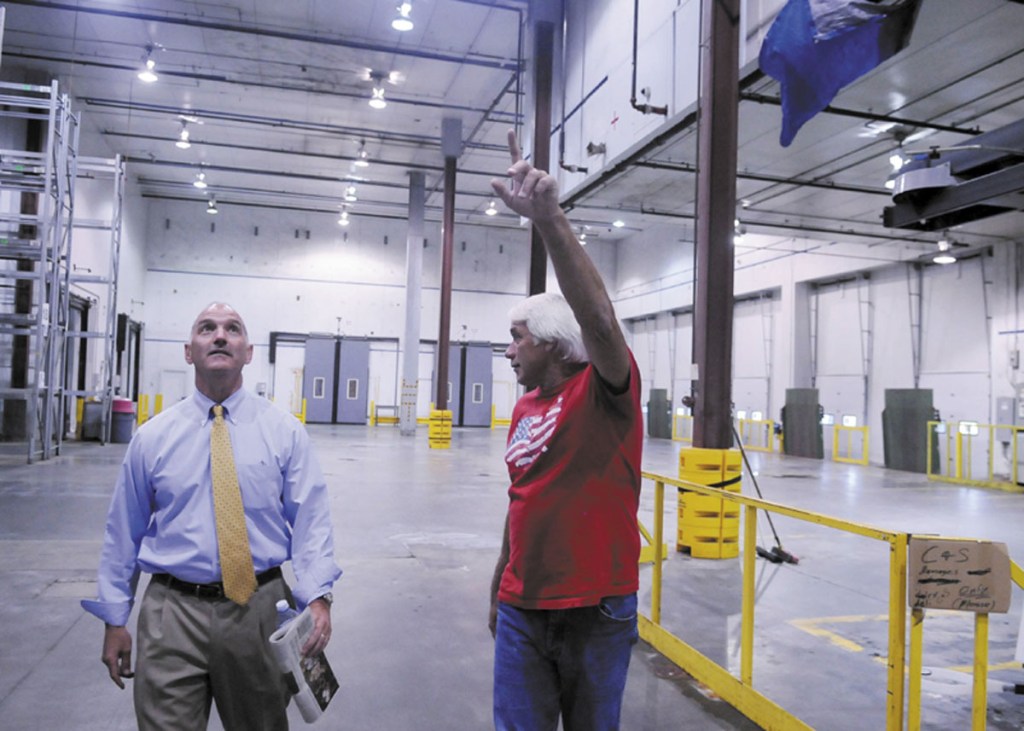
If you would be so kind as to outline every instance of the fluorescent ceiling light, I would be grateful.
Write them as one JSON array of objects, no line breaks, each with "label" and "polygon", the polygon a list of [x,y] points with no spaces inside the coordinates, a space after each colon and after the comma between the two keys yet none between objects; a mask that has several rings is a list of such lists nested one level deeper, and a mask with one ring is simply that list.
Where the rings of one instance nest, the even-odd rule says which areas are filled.
[{"label": "fluorescent ceiling light", "polygon": [[625,226],[625,222],[620,219],[618,219],[612,222],[612,226],[616,228],[621,228]]}]

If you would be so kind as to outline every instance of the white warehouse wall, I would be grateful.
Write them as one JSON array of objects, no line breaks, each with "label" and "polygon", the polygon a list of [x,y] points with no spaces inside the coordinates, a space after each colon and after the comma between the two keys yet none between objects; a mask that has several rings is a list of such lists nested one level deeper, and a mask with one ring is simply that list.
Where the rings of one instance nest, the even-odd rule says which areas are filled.
[{"label": "white warehouse wall", "polygon": [[[183,360],[183,346],[193,318],[207,304],[216,300],[232,303],[245,317],[256,354],[245,375],[247,387],[276,382],[269,358],[269,334],[274,331],[337,334],[397,340],[404,333],[406,221],[354,216],[347,229],[339,226],[334,215],[223,205],[214,217],[199,203],[147,199],[146,262],[141,306],[136,307],[132,318],[145,323],[141,393],[161,393],[170,402],[191,392],[191,374]],[[527,293],[529,254],[528,230],[457,224],[454,237],[453,284],[450,337],[455,341],[508,342],[507,311]],[[438,224],[427,224],[420,339],[437,340],[439,320],[440,232]],[[373,392],[385,403],[392,403],[397,375],[394,344],[380,344],[371,359]],[[610,243],[593,242],[587,249],[608,281],[614,281],[615,253]],[[511,409],[507,366],[496,358],[495,379],[500,384],[499,417]],[[421,349],[421,373],[433,372],[432,348]],[[549,289],[557,289],[553,271],[548,270]],[[420,391],[430,390],[427,375]],[[424,415],[429,400],[420,399]]]},{"label": "white warehouse wall", "polygon": [[[833,266],[816,269],[794,258],[749,266],[735,273],[736,301],[733,326],[733,399],[736,410],[765,412],[765,417],[777,420],[788,388],[806,385],[793,383],[797,318],[811,319],[813,374],[822,407],[838,421],[849,414],[870,428],[869,459],[874,464],[883,464],[882,421],[886,389],[923,388],[933,390],[933,403],[944,421],[994,423],[996,399],[1017,396],[1024,388],[1020,369],[1022,268],[1024,256],[1020,242],[947,266],[894,263],[879,266],[878,260],[845,258],[845,273]],[[619,246],[619,312],[632,312],[638,301],[663,308],[627,318],[635,354],[645,381],[643,390],[668,387],[674,404],[690,391],[688,367],[692,335],[692,287],[687,283],[669,285],[680,272],[691,245],[677,241],[678,254],[666,251],[670,244],[627,241]],[[993,469],[1006,472],[1009,451],[998,447]],[[806,304],[793,305],[796,284],[810,285]],[[680,271],[666,273],[658,267],[673,260]],[[975,470],[984,469],[984,451],[974,456]],[[825,429],[826,454],[831,451],[831,430]],[[647,297],[637,295],[638,287],[650,287]],[[666,375],[667,362],[676,363]],[[668,321],[666,312],[678,312]]]}]

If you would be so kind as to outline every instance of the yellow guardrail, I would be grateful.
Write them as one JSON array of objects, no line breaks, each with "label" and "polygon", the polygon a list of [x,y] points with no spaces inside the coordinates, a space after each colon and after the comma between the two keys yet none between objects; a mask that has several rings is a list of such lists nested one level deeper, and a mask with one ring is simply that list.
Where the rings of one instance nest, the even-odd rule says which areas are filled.
[{"label": "yellow guardrail", "polygon": [[301,402],[301,409],[293,414],[300,422],[304,424],[306,423],[307,409],[307,401],[304,397]]},{"label": "yellow guardrail", "polygon": [[[886,731],[902,731],[905,707],[909,702],[908,731],[918,731],[920,724],[920,671],[915,681],[913,670],[921,668],[921,625],[924,610],[915,610],[912,627],[911,680],[906,699],[904,686],[908,649],[907,642],[908,594],[908,545],[912,534],[881,529],[805,510],[700,485],[644,471],[641,478],[655,482],[653,535],[650,539],[653,558],[650,616],[638,616],[641,637],[661,653],[754,722],[769,731],[814,731],[810,726],[753,687],[756,535],[758,509],[886,543],[889,547],[888,627],[886,699]],[[664,547],[663,534],[666,485],[736,503],[743,508],[742,591],[739,677],[707,657],[661,625]],[[982,731],[985,727],[986,702],[985,687],[988,659],[987,636],[988,614],[978,614],[975,624],[974,692],[972,711],[972,731]],[[1024,570],[1011,560],[1011,580],[1024,589]]]},{"label": "yellow guardrail", "polygon": [[775,451],[775,424],[772,420],[752,419],[741,418],[737,420],[738,431],[742,445],[747,451],[757,451],[770,453]]},{"label": "yellow guardrail", "polygon": [[[370,401],[369,416],[369,425],[374,426],[382,424],[387,424],[391,425],[398,424],[400,420],[397,405],[377,405],[374,401]],[[382,416],[380,411],[385,411],[390,414],[386,416]]]},{"label": "yellow guardrail", "polygon": [[672,423],[672,440],[692,443],[693,427],[693,415],[673,414]]},{"label": "yellow guardrail", "polygon": [[511,418],[498,418],[496,415],[496,404],[492,403],[490,428],[494,429],[500,426],[509,426],[511,423]]},{"label": "yellow guardrail", "polygon": [[[864,465],[868,465],[869,439],[869,428],[865,426],[844,426],[837,424],[833,426],[833,436],[832,459],[836,462]],[[857,457],[856,450],[859,444],[856,435],[860,436],[859,443],[860,455]]]},{"label": "yellow guardrail", "polygon": [[140,394],[137,404],[137,411],[136,415],[137,425],[140,426],[163,411],[163,395],[158,393],[153,396],[153,410],[150,414],[150,398],[148,394]]},{"label": "yellow guardrail", "polygon": [[[927,475],[930,480],[997,489],[1015,493],[1024,493],[1024,489],[1018,484],[1021,478],[1018,461],[1020,454],[1018,443],[1024,428],[1012,425],[991,425],[968,421],[951,422],[927,421],[927,446],[926,455]],[[996,474],[995,458],[1001,444],[1009,442],[1010,447],[1008,475]],[[938,462],[937,471],[932,465]]]}]

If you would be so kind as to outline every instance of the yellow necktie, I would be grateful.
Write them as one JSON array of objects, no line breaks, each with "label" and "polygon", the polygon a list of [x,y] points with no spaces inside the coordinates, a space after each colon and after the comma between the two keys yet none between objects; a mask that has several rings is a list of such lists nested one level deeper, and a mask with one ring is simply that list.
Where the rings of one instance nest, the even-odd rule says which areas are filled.
[{"label": "yellow necktie", "polygon": [[257,587],[240,490],[227,425],[223,417],[223,407],[217,404],[213,408],[215,416],[211,430],[211,470],[218,545],[225,596],[240,605],[245,605]]}]

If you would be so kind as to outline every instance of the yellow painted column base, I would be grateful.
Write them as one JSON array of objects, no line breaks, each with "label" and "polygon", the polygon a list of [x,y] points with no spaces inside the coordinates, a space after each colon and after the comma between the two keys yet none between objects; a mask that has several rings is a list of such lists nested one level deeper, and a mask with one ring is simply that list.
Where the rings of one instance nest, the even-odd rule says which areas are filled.
[{"label": "yellow painted column base", "polygon": [[452,412],[449,410],[431,410],[428,425],[428,440],[430,449],[449,449],[451,445],[452,423]]},{"label": "yellow painted column base", "polygon": [[[693,558],[725,559],[739,557],[740,508],[717,497],[693,494],[679,489],[677,551],[689,553]],[[713,449],[684,447],[680,450],[679,479],[701,485],[718,487],[728,492],[741,493],[742,457],[739,451],[731,449]]]}]

